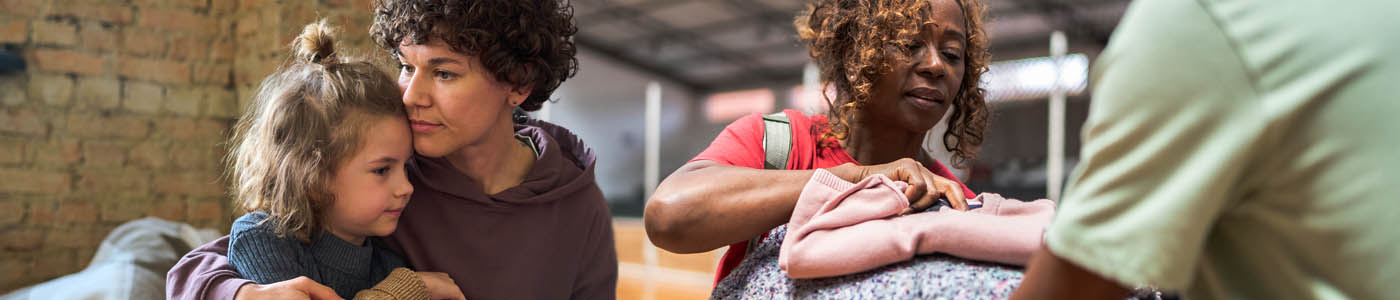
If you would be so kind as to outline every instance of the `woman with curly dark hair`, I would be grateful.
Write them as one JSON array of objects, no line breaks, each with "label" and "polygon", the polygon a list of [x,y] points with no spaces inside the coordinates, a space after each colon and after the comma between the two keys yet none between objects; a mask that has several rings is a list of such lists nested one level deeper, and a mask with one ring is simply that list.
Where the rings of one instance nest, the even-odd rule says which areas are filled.
[{"label": "woman with curly dark hair", "polygon": [[[468,299],[614,299],[618,268],[609,211],[594,177],[594,153],[566,128],[514,114],[515,109],[538,110],[558,86],[577,71],[572,10],[565,2],[553,0],[524,1],[376,0],[371,34],[375,43],[395,57],[400,65],[397,80],[410,121],[415,156],[407,165],[408,176],[415,190],[387,244],[400,252],[416,270],[448,273]],[[319,284],[301,278],[263,286],[250,283],[224,271],[218,240],[188,255],[169,275],[171,298],[227,298],[285,293],[306,295],[316,293]]]},{"label": "woman with curly dark hair", "polygon": [[[721,280],[743,260],[752,240],[789,221],[802,188],[818,169],[823,169],[853,183],[876,174],[911,183],[904,193],[910,200],[911,212],[926,208],[943,199],[956,209],[968,209],[963,196],[973,194],[941,164],[920,149],[927,132],[951,109],[949,131],[942,137],[954,155],[953,163],[962,164],[975,157],[987,119],[982,89],[977,84],[988,63],[987,42],[983,29],[981,4],[975,0],[825,0],[812,3],[793,23],[821,72],[821,78],[837,92],[827,115],[808,116],[792,110],[765,117],[756,114],[739,119],[727,127],[706,150],[664,180],[646,206],[645,222],[649,237],[656,246],[679,253],[703,252],[729,245],[716,278]],[[790,130],[777,136],[791,136],[786,161],[771,162],[765,148],[772,133],[765,133],[766,119],[787,123]]]}]

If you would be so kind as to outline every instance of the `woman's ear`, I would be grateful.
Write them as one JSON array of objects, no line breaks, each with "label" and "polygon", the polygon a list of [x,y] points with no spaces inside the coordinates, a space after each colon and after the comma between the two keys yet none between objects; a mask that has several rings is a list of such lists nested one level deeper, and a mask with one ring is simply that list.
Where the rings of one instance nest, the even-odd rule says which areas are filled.
[{"label": "woman's ear", "polygon": [[[530,95],[532,93],[534,84],[527,81],[527,82],[517,85],[511,87],[508,96],[508,104],[518,108]],[[517,73],[517,75],[522,74],[534,74],[533,70],[534,70],[533,66],[526,65],[521,73]]]},{"label": "woman's ear", "polygon": [[525,87],[513,87],[507,95],[507,103],[514,107],[518,107],[528,98],[531,93],[531,90]]}]

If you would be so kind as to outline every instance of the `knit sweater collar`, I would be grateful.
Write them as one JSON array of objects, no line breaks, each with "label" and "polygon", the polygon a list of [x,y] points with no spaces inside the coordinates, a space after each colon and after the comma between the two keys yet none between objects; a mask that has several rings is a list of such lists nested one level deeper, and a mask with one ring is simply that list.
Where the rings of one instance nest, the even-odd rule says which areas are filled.
[{"label": "knit sweater collar", "polygon": [[368,238],[363,245],[354,245],[328,232],[321,231],[310,246],[310,250],[317,261],[323,265],[346,274],[371,274],[370,270],[373,253],[373,248]]}]

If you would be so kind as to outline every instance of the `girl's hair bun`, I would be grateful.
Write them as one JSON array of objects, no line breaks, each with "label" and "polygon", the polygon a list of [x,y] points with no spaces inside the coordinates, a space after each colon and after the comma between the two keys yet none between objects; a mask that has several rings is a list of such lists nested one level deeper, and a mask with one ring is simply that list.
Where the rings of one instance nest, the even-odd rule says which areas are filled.
[{"label": "girl's hair bun", "polygon": [[297,62],[323,64],[330,64],[336,62],[336,54],[333,35],[334,33],[333,29],[327,24],[326,20],[323,19],[316,22],[306,25],[301,33],[297,38],[293,40],[292,48],[294,57]]}]

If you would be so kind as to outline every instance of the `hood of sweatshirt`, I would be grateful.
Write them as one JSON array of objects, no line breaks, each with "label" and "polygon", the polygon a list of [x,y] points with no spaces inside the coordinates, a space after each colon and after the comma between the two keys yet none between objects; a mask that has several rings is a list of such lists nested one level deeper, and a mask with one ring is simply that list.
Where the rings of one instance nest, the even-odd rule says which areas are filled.
[{"label": "hood of sweatshirt", "polygon": [[547,203],[561,200],[594,186],[595,155],[577,136],[563,127],[542,121],[531,119],[525,123],[515,125],[516,133],[530,137],[540,151],[533,166],[520,184],[495,194],[488,195],[481,189],[478,181],[467,176],[453,167],[445,158],[431,158],[417,155],[408,165],[409,178],[415,186],[442,192],[462,201],[472,201],[490,207],[507,207],[513,205],[526,205]]}]

